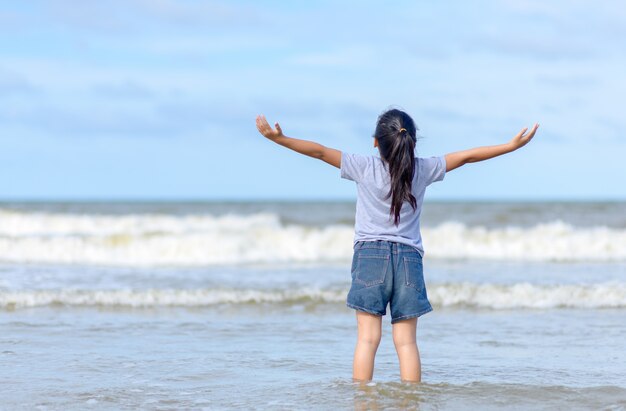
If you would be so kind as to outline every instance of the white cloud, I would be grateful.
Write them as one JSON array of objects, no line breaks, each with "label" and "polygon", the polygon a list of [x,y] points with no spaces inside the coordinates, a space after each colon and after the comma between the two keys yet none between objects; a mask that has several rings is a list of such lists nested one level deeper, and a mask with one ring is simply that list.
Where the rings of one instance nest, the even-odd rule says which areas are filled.
[{"label": "white cloud", "polygon": [[[193,134],[211,141],[233,136],[242,139],[257,137],[253,124],[254,115],[262,112],[280,122],[297,136],[323,140],[331,145],[353,144],[368,150],[376,116],[391,103],[403,106],[415,119],[426,138],[421,143],[425,151],[434,153],[476,144],[499,142],[535,120],[542,123],[543,142],[568,148],[570,154],[593,137],[604,144],[624,144],[620,133],[626,126],[622,101],[626,91],[626,50],[621,43],[626,36],[625,13],[618,3],[517,1],[513,3],[491,2],[420,3],[406,2],[383,8],[371,3],[255,3],[163,1],[123,1],[94,5],[65,0],[27,9],[17,5],[3,15],[17,20],[13,26],[1,26],[0,110],[2,133],[16,139],[37,135],[52,142],[79,137],[136,141],[177,141]],[[52,143],[42,150],[57,150]]]}]

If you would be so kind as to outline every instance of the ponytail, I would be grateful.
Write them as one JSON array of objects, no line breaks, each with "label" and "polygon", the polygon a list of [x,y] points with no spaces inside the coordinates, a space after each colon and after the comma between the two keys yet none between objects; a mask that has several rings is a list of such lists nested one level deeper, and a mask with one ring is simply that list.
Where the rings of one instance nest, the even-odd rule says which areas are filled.
[{"label": "ponytail", "polygon": [[390,216],[393,216],[394,224],[398,226],[400,218],[400,212],[403,204],[406,200],[415,211],[417,207],[416,197],[412,193],[412,185],[415,169],[415,160],[416,128],[410,116],[402,111],[396,109],[392,109],[381,114],[378,119],[375,136],[378,140],[378,144],[382,159],[390,174],[390,189],[385,199],[391,198]]}]

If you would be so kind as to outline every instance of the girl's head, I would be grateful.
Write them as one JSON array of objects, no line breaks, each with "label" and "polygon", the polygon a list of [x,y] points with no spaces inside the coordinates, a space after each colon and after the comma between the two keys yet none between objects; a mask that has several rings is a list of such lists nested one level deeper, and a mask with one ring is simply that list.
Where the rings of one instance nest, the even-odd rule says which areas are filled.
[{"label": "girl's head", "polygon": [[378,119],[374,136],[384,165],[388,167],[391,179],[389,192],[386,198],[392,197],[391,203],[390,214],[394,216],[394,224],[398,226],[401,206],[407,200],[415,211],[417,206],[416,199],[411,192],[415,163],[416,127],[411,117],[403,111],[396,109],[391,109],[381,114]]}]

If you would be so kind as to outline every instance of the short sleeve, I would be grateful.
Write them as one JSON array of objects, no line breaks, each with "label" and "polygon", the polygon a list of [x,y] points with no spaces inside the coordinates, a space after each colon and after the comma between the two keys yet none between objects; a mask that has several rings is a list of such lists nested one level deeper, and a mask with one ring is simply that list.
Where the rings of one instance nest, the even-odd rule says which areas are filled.
[{"label": "short sleeve", "polygon": [[443,180],[445,176],[446,170],[446,163],[445,156],[432,156],[434,157],[419,158],[421,165],[420,169],[421,175],[426,186],[430,185],[431,183]]},{"label": "short sleeve", "polygon": [[341,157],[340,174],[342,178],[357,182],[362,181],[364,174],[368,164],[368,157],[363,155],[344,152],[342,150]]}]

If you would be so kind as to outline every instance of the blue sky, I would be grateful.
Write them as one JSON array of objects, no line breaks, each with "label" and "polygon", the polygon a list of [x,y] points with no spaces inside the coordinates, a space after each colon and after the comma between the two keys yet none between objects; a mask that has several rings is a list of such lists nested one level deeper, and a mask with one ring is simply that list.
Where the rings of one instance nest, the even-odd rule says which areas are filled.
[{"label": "blue sky", "polygon": [[88,2],[62,1],[0,2],[0,199],[353,199],[356,191],[354,183],[340,178],[338,169],[271,143],[256,132],[255,115],[263,112],[271,122],[279,121],[287,135],[312,140],[340,150],[377,155],[371,138],[377,115],[390,106],[401,107],[412,115],[419,128],[418,156],[438,155],[475,146],[505,143],[523,127],[539,121],[540,131],[529,145],[509,155],[456,169],[428,190],[429,199],[626,199],[626,151],[624,103],[626,92],[626,10],[619,1],[454,1],[442,2],[408,1],[385,2],[177,1],[165,0]]}]

